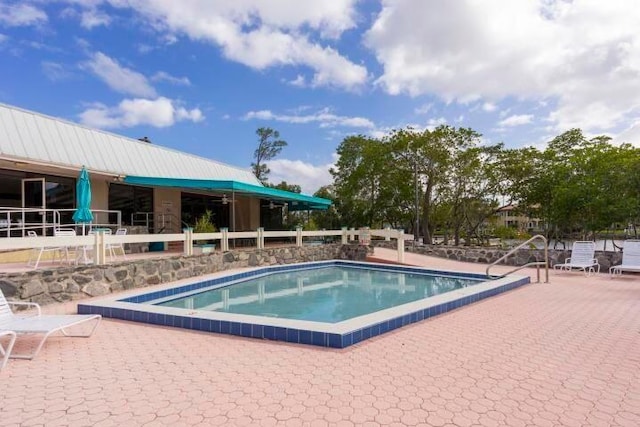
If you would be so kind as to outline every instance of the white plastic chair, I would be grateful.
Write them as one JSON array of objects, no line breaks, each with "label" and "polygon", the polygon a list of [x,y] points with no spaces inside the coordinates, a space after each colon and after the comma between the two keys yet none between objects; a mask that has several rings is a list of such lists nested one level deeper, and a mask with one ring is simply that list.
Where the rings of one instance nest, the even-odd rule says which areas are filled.
[{"label": "white plastic chair", "polygon": [[564,263],[555,265],[553,269],[564,271],[570,271],[574,269],[582,270],[588,276],[594,273],[600,273],[600,266],[597,260],[594,256],[595,252],[595,242],[591,241],[577,241],[573,243],[571,254],[571,257],[566,259]]},{"label": "white plastic chair", "polygon": [[[52,262],[55,262],[57,255],[60,255],[60,261],[62,261],[61,253],[64,252],[66,261],[69,262],[68,249],[66,246],[59,246],[51,247],[41,246],[38,248],[33,248],[31,252],[30,256],[27,262],[27,265],[37,269],[42,257],[45,252],[52,252]],[[27,230],[27,237],[38,237],[37,233],[33,230]],[[57,234],[61,231],[54,231],[54,236],[65,235],[70,235],[65,233]],[[67,230],[73,232],[73,236],[76,233],[72,230]]]},{"label": "white plastic chair", "polygon": [[620,265],[610,267],[609,273],[613,276],[616,275],[621,275],[623,271],[634,272],[640,272],[640,240],[627,240],[623,243],[622,256],[622,261]]},{"label": "white plastic chair", "polygon": [[[116,258],[116,250],[120,250],[122,252],[122,256],[124,259],[128,258],[126,256],[124,244],[120,242],[118,243],[112,243],[106,245],[106,250],[109,251],[111,258],[114,259]],[[115,233],[115,236],[123,236],[127,234],[127,228],[118,228]]]},{"label": "white plastic chair", "polygon": [[10,356],[17,337],[16,333],[14,331],[4,330],[0,330],[0,338],[9,336],[9,341],[5,348],[0,343],[0,355],[2,358],[0,361],[0,370],[2,370],[6,365]]},{"label": "white plastic chair", "polygon": [[[59,331],[65,336],[76,337],[87,337],[91,336],[101,319],[101,315],[45,315],[41,314],[41,307],[36,303],[7,301],[0,289],[0,335],[9,335],[14,334],[13,343],[16,335],[31,334],[43,334],[43,336],[33,352],[29,354],[16,354],[12,351],[8,357],[12,358],[27,359],[32,359],[38,354],[47,338],[52,334]],[[95,324],[88,333],[76,334],[71,334],[66,329],[92,320],[96,320]],[[19,316],[13,313],[11,306],[22,306],[31,307],[36,309],[36,314],[29,316]],[[13,346],[11,342],[7,349],[2,350],[6,357],[11,350]]]}]

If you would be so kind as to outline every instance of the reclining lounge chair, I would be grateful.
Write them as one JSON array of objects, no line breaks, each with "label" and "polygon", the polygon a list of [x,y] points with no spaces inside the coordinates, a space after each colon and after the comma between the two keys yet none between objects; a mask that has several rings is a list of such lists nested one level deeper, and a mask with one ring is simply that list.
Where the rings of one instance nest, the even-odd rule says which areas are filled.
[{"label": "reclining lounge chair", "polygon": [[640,240],[627,240],[623,243],[622,256],[622,264],[610,267],[609,273],[613,276],[616,275],[621,275],[623,271],[634,272],[640,272]]},{"label": "reclining lounge chair", "polygon": [[[12,331],[18,335],[35,334],[39,334],[43,335],[33,352],[29,354],[15,354],[15,352],[10,354],[10,358],[32,359],[38,354],[47,338],[52,334],[59,331],[65,336],[82,337],[89,337],[93,333],[101,319],[101,315],[43,315],[38,304],[30,302],[8,302],[0,289],[0,334],[6,333]],[[88,333],[78,334],[72,334],[67,329],[95,319],[95,323]],[[28,316],[20,316],[13,313],[11,306],[23,306],[35,308],[37,314]],[[8,354],[8,349],[2,351]]]},{"label": "reclining lounge chair", "polygon": [[553,269],[564,271],[570,271],[574,269],[582,270],[587,276],[600,271],[600,266],[594,255],[595,253],[595,243],[591,241],[577,241],[573,243],[571,254],[571,257],[566,259],[564,263],[555,265]]}]

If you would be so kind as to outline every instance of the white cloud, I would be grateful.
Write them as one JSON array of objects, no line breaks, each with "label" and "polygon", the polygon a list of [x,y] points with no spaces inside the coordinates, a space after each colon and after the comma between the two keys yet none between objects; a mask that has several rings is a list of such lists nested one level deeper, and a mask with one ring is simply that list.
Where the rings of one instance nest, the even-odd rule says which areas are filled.
[{"label": "white cloud", "polygon": [[276,159],[268,162],[267,164],[271,171],[269,177],[269,181],[273,183],[278,183],[285,180],[287,183],[300,185],[303,193],[311,195],[317,191],[322,186],[331,184],[333,180],[329,170],[334,164],[315,165],[298,160]]},{"label": "white cloud", "polygon": [[47,22],[48,18],[46,13],[32,5],[26,4],[6,4],[0,3],[0,24],[10,27],[27,26],[38,25]]},{"label": "white cloud", "polygon": [[151,78],[151,80],[156,82],[161,81],[165,81],[172,84],[176,85],[187,86],[191,86],[190,80],[186,77],[177,77],[173,76],[168,73],[163,71],[159,71],[154,74]]},{"label": "white cloud", "polygon": [[354,89],[367,82],[368,74],[366,68],[349,60],[328,44],[345,31],[355,27],[355,0],[334,0],[327,2],[301,2],[297,0],[280,0],[276,2],[266,2],[261,0],[225,1],[209,1],[140,0],[129,2],[114,2],[115,7],[131,7],[164,37],[174,37],[184,35],[194,40],[210,42],[220,47],[227,58],[259,70],[275,66],[304,66],[314,71],[309,83],[313,86],[331,86]]},{"label": "white cloud", "polygon": [[556,108],[548,117],[557,128],[581,127],[588,131],[611,129],[640,118],[640,33],[637,29],[640,21],[640,11],[635,0],[577,0],[571,1],[549,0],[525,0],[515,1],[493,0],[476,1],[472,0],[384,0],[382,9],[365,37],[365,44],[372,49],[384,69],[377,82],[390,94],[406,93],[410,95],[435,94],[447,101],[483,98],[494,100],[509,98],[550,101]]},{"label": "white cloud", "polygon": [[121,66],[117,61],[101,52],[96,52],[90,60],[82,64],[84,68],[88,69],[101,79],[112,89],[118,92],[141,97],[147,97],[151,98],[156,96],[156,91],[149,83],[146,77],[142,74],[128,68]]},{"label": "white cloud", "polygon": [[110,16],[104,12],[97,9],[88,9],[81,12],[80,18],[81,26],[87,29],[92,29],[99,26],[109,26],[111,22]]},{"label": "white cloud", "polygon": [[187,120],[194,122],[202,121],[204,117],[201,111],[197,108],[189,110],[166,98],[162,97],[153,100],[145,99],[126,99],[120,102],[117,106],[111,107],[98,103],[92,105],[79,115],[82,123],[92,127],[103,128],[115,128],[132,127],[142,125],[148,125],[161,128],[171,126],[177,122]]},{"label": "white cloud", "polygon": [[10,38],[7,35],[0,33],[0,45],[7,41]]},{"label": "white cloud", "polygon": [[41,61],[41,67],[43,72],[48,79],[52,81],[59,81],[64,80],[72,76],[72,73],[62,64],[50,61]]},{"label": "white cloud", "polygon": [[[447,124],[447,120],[443,117],[438,117],[440,118],[432,118],[427,121],[427,124],[426,129],[430,130],[431,131],[438,127],[438,126]],[[415,127],[418,128],[420,127]]]},{"label": "white cloud", "polygon": [[331,113],[329,109],[325,108],[313,114],[303,115],[279,115],[274,113],[269,110],[251,111],[244,116],[244,120],[252,120],[252,119],[276,121],[297,124],[319,123],[320,127],[334,127],[339,126],[343,127],[366,128],[372,128],[376,126],[371,120],[361,117],[357,117],[339,116]]},{"label": "white cloud", "polygon": [[640,147],[640,120],[638,120],[618,135],[614,136],[612,140],[616,143],[628,143],[633,145],[636,147]]},{"label": "white cloud", "polygon": [[305,87],[307,84],[305,77],[302,75],[298,74],[296,78],[287,82],[292,86],[301,87]]},{"label": "white cloud", "polygon": [[423,115],[428,113],[432,110],[433,106],[433,103],[422,104],[421,106],[414,109],[414,113],[419,115]]},{"label": "white cloud", "polygon": [[498,107],[494,104],[490,102],[484,102],[482,106],[482,110],[486,112],[492,112],[496,110],[497,108]]},{"label": "white cloud", "polygon": [[510,127],[519,126],[531,123],[533,119],[533,115],[529,114],[522,114],[520,115],[512,115],[500,121],[498,125],[502,127]]}]

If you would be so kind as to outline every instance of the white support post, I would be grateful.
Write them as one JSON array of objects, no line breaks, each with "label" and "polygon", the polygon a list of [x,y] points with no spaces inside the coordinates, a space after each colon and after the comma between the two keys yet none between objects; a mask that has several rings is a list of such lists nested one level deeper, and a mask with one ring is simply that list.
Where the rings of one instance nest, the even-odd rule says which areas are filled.
[{"label": "white support post", "polygon": [[98,265],[102,265],[106,264],[106,255],[105,257],[106,250],[104,238],[105,234],[104,230],[98,230],[94,237],[94,263]]},{"label": "white support post", "polygon": [[404,235],[404,231],[402,230],[398,230],[397,235],[397,242],[398,262],[400,263],[404,263],[405,254]]},{"label": "white support post", "polygon": [[184,228],[183,231],[185,235],[184,248],[184,254],[185,256],[189,256],[193,255],[193,229],[191,228]]},{"label": "white support post", "polygon": [[227,227],[224,227],[220,229],[222,235],[221,240],[221,249],[224,253],[225,252],[229,251],[228,228]]},{"label": "white support post", "polygon": [[296,246],[301,247],[303,246],[302,227],[298,226],[296,229]]},{"label": "white support post", "polygon": [[347,227],[342,227],[342,239],[341,243],[344,245],[348,243],[348,238]]},{"label": "white support post", "polygon": [[391,239],[391,228],[389,227],[385,227],[385,241],[390,241]]},{"label": "white support post", "polygon": [[356,232],[354,227],[352,227],[350,228],[349,237],[349,241],[354,241],[355,239]]},{"label": "white support post", "polygon": [[262,250],[260,249],[264,249],[264,229],[263,227],[259,227],[257,230],[257,249]]}]

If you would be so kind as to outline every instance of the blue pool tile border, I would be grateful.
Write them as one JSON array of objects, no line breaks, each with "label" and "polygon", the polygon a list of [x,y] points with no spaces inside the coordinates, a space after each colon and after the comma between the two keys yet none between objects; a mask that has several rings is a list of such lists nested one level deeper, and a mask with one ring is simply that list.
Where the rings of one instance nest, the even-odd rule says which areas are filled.
[{"label": "blue pool tile border", "polygon": [[[335,333],[267,325],[201,318],[191,315],[177,315],[144,311],[145,305],[141,304],[139,308],[117,308],[100,305],[99,303],[78,303],[78,314],[100,314],[104,317],[157,325],[246,337],[334,348],[345,348],[404,326],[436,316],[522,286],[530,283],[530,277],[519,277],[514,280],[493,288],[469,295],[462,296],[454,300],[387,319],[344,333]],[[117,300],[119,302],[138,304],[212,286],[224,286],[230,282],[260,275],[291,270],[300,270],[302,266],[293,264],[283,266],[269,267],[163,290],[150,292]],[[434,274],[443,274],[455,277],[486,279],[486,276],[480,274],[452,273],[412,267],[376,264],[373,268],[394,271]],[[371,264],[335,261],[304,264],[303,269],[342,265],[354,267],[372,268]]]}]

